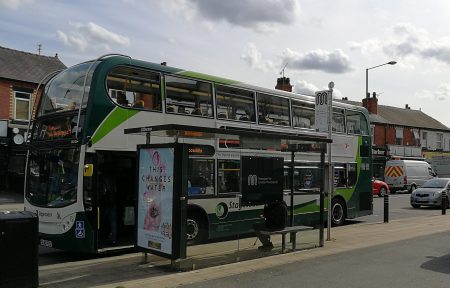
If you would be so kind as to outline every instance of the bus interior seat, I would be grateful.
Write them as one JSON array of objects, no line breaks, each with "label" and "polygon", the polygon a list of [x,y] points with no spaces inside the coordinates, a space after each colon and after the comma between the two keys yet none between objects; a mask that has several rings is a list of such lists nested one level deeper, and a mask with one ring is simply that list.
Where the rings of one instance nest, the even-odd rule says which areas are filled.
[{"label": "bus interior seat", "polygon": [[199,116],[203,115],[201,109],[199,108],[195,108],[192,112],[191,114],[194,115],[201,115]]},{"label": "bus interior seat", "polygon": [[132,107],[135,108],[144,108],[144,101],[142,100],[137,100],[133,105]]},{"label": "bus interior seat", "polygon": [[220,119],[227,119],[228,118],[226,113],[222,112],[220,113],[219,113],[217,117]]},{"label": "bus interior seat", "polygon": [[178,113],[187,114],[189,114],[188,110],[187,112],[184,106],[178,106]]}]

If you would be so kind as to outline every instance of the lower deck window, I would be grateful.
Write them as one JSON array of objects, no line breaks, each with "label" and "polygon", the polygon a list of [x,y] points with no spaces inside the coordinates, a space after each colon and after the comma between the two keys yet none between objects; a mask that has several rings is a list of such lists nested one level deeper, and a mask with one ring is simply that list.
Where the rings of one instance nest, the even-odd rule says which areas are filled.
[{"label": "lower deck window", "polygon": [[188,162],[188,196],[203,195],[214,195],[215,190],[214,187],[215,180],[214,176],[215,172],[213,159],[194,159],[190,158]]}]

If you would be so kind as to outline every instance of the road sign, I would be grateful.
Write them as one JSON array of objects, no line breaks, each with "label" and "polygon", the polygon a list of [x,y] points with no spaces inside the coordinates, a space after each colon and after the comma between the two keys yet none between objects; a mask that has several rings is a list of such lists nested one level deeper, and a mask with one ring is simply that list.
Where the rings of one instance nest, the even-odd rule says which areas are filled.
[{"label": "road sign", "polygon": [[323,91],[319,91],[315,92],[315,127],[318,131],[323,132],[328,132],[329,128],[329,110],[331,106],[331,94],[329,90],[325,90]]}]

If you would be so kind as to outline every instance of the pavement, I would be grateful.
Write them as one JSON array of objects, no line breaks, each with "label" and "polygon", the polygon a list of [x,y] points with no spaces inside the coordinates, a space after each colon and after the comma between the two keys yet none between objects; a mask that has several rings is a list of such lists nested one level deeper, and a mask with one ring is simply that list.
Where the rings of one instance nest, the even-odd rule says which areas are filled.
[{"label": "pavement", "polygon": [[112,284],[93,286],[102,288],[119,287],[133,288],[136,287],[177,287],[185,285],[190,285],[246,273],[250,273],[292,263],[307,261],[316,258],[352,251],[359,249],[411,239],[424,236],[446,232],[450,232],[450,215],[435,215],[431,216],[424,216],[390,221],[389,223],[364,223],[332,228],[331,233],[331,237],[330,241],[326,241],[324,247],[304,250],[244,261],[186,272],[176,273],[172,274],[119,282]]},{"label": "pavement", "polygon": [[[450,232],[450,215],[435,215],[415,217],[393,220],[388,223],[379,222],[375,223],[361,223],[331,228],[331,239],[325,242],[324,247],[312,248],[316,246],[318,238],[317,229],[305,234],[300,233],[300,247],[307,249],[281,254],[279,251],[281,239],[274,239],[275,247],[274,252],[267,254],[257,251],[255,244],[255,237],[251,238],[200,245],[188,248],[188,259],[183,262],[185,266],[189,266],[191,271],[181,272],[167,269],[169,261],[152,255],[147,264],[142,263],[142,254],[138,253],[95,259],[49,265],[39,266],[40,282],[41,287],[93,287],[112,288],[123,287],[127,288],[142,287],[177,287],[187,285],[194,286],[217,280],[252,273],[259,273],[268,269],[275,269],[287,264],[302,263],[323,257],[344,253],[358,257],[355,251],[380,245],[415,239],[420,237]],[[106,276],[100,272],[105,262],[114,263],[109,265],[107,269],[114,269]],[[384,264],[389,268],[395,269],[389,262]],[[406,241],[407,245],[412,245],[413,241]],[[11,201],[5,205],[18,204]],[[6,207],[0,203],[0,210]],[[67,280],[57,281],[57,277]],[[228,259],[228,263],[219,260]],[[77,283],[80,278],[83,282]]]}]

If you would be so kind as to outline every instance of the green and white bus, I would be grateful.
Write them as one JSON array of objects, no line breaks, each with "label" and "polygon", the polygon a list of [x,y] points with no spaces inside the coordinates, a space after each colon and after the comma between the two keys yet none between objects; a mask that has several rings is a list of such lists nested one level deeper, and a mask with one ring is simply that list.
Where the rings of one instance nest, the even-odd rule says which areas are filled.
[{"label": "green and white bus", "polygon": [[[69,68],[49,80],[34,110],[34,117],[30,128],[25,187],[25,209],[39,214],[40,245],[78,252],[97,253],[134,245],[134,210],[136,187],[136,145],[145,143],[145,137],[138,135],[125,135],[123,129],[155,125],[174,124],[219,128],[223,127],[287,133],[316,133],[314,129],[314,97],[258,87],[231,80],[157,64],[132,59],[122,55],[107,55]],[[263,142],[255,140],[242,141],[222,139],[208,140],[185,139],[186,143],[192,144],[188,167],[188,185],[187,238],[190,243],[199,243],[205,240],[252,232],[253,224],[261,219],[262,207],[240,207],[240,156],[251,155],[284,157],[286,165],[285,189],[290,192],[291,182],[287,167],[290,167],[290,153],[284,152],[285,144],[280,141]],[[367,111],[361,107],[335,102],[333,108],[333,137],[332,150],[335,188],[332,197],[332,221],[334,225],[342,225],[346,219],[372,214],[372,167],[370,129]],[[322,180],[319,173],[320,153],[308,152],[295,157],[293,184],[295,191],[294,224],[316,224],[319,216],[319,188]],[[108,243],[109,224],[105,216],[110,195],[115,199],[117,218],[117,243]],[[99,180],[106,175],[114,180],[115,188],[105,191]],[[152,143],[166,143],[171,139],[152,137]],[[222,206],[226,206],[227,214],[216,213]]]}]

